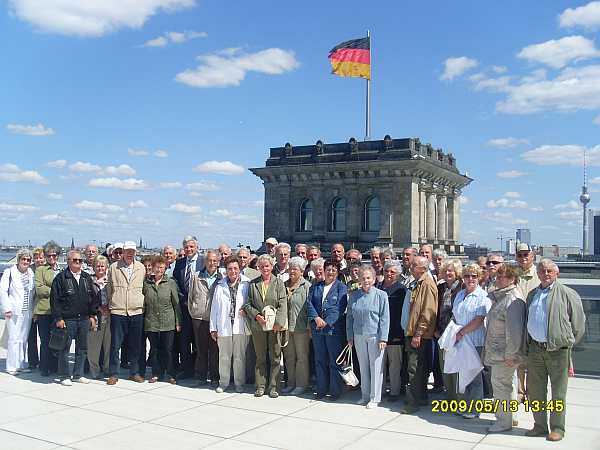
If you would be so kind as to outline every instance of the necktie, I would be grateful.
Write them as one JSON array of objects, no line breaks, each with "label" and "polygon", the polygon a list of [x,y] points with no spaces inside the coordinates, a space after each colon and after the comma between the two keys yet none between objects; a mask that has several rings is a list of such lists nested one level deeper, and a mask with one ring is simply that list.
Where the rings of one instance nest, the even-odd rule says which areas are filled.
[{"label": "necktie", "polygon": [[189,292],[189,288],[191,279],[191,272],[192,272],[191,268],[192,264],[192,260],[188,260],[187,263],[185,275],[185,284]]}]

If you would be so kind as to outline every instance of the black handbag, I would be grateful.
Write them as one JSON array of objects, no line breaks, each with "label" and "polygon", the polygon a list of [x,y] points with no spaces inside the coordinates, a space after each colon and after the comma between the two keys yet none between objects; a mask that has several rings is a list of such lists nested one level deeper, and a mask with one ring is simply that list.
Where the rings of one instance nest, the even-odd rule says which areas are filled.
[{"label": "black handbag", "polygon": [[67,328],[61,328],[53,327],[50,332],[49,349],[57,351],[61,351],[65,349],[67,345],[68,341],[68,333]]}]

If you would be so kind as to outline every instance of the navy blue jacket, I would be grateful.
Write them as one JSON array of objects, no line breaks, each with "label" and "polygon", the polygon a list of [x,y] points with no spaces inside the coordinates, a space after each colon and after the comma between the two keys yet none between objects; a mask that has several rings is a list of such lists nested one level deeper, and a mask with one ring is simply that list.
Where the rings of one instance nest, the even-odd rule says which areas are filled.
[{"label": "navy blue jacket", "polygon": [[[346,321],[345,316],[347,305],[347,286],[339,280],[335,280],[326,297],[326,303],[324,308],[322,302],[324,282],[320,282],[313,285],[309,290],[307,305],[308,309],[308,320],[309,318],[312,333],[316,334],[341,335],[345,337],[346,333],[345,325]],[[317,330],[314,319],[318,316],[328,324],[324,328]]]},{"label": "navy blue jacket", "polygon": [[[179,293],[179,301],[180,305],[187,305],[188,299],[189,286],[186,285],[185,280],[185,272],[188,258],[184,257],[176,260],[174,269],[172,275],[176,282],[178,287]],[[197,273],[201,272],[204,268],[204,258],[198,254],[196,261],[196,265],[194,271]]]}]

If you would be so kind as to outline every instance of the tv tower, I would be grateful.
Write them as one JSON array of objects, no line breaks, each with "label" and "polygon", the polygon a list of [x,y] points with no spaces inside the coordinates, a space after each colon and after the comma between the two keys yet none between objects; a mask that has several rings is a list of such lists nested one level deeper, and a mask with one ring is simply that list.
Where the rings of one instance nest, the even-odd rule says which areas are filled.
[{"label": "tv tower", "polygon": [[590,195],[587,188],[587,149],[584,148],[583,161],[583,184],[581,194],[579,199],[583,207],[583,231],[582,235],[583,243],[582,247],[583,251],[583,255],[589,254],[588,243],[587,210],[587,206],[590,201]]}]

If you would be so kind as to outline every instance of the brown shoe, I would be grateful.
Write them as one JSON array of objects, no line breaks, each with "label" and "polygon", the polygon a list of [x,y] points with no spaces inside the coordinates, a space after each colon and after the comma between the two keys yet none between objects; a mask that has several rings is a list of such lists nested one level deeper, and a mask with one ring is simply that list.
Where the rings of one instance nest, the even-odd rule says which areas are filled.
[{"label": "brown shoe", "polygon": [[170,378],[169,380],[168,378],[168,383],[173,384],[171,385],[176,385],[177,383],[176,379],[174,378]]},{"label": "brown shoe", "polygon": [[525,436],[532,437],[540,436],[544,436],[548,435],[548,430],[545,430],[535,426],[532,429],[525,432]]},{"label": "brown shoe", "polygon": [[139,383],[142,383],[146,380],[141,376],[139,375],[129,376],[129,380]]},{"label": "brown shoe", "polygon": [[546,438],[547,441],[557,442],[563,439],[563,435],[555,431],[551,431]]},{"label": "brown shoe", "polygon": [[118,378],[113,376],[110,376],[107,381],[107,385],[114,385],[118,382]]}]

